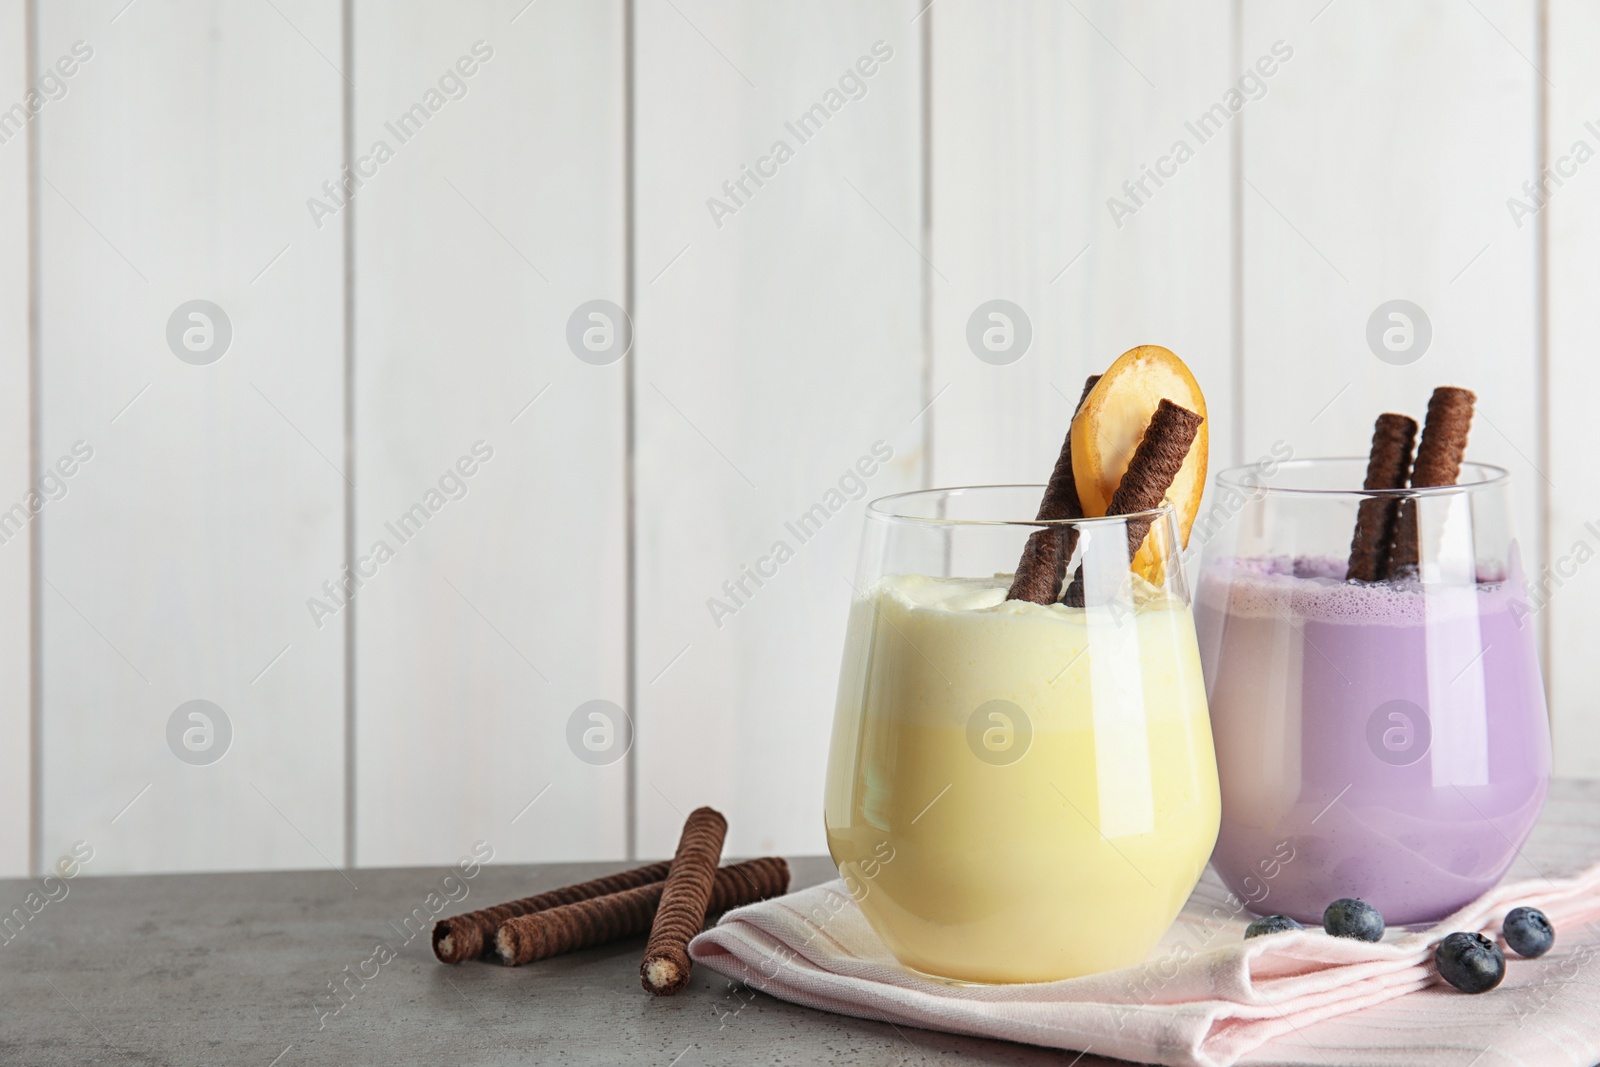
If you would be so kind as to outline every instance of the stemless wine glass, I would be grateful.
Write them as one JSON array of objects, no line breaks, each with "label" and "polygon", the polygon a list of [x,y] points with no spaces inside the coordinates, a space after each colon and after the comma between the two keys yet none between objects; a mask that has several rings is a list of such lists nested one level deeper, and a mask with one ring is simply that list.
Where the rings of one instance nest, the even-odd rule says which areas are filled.
[{"label": "stemless wine glass", "polygon": [[[1222,827],[1213,863],[1225,882],[1242,896],[1262,860],[1276,852],[1290,855],[1255,908],[1314,923],[1333,899],[1358,896],[1377,907],[1391,925],[1435,922],[1477,897],[1500,880],[1534,825],[1547,794],[1551,760],[1546,707],[1517,544],[1510,533],[1507,472],[1486,464],[1464,463],[1457,486],[1363,492],[1364,459],[1313,459],[1221,472],[1211,513],[1194,528],[1206,540],[1196,610],[1222,785]],[[1420,561],[1377,583],[1345,579],[1352,538],[1363,501],[1370,521],[1396,525],[1415,548],[1399,555]]]},{"label": "stemless wine glass", "polygon": [[[829,850],[869,922],[901,963],[927,975],[968,982],[1031,982],[1089,974],[1141,962],[1166,930],[1196,884],[1214,844],[1219,818],[1218,786],[1198,653],[1171,507],[1121,517],[1053,522],[1032,521],[1044,486],[986,486],[921,491],[883,498],[870,504],[841,672],[825,802]],[[1055,538],[1079,579],[1081,607],[1004,599],[1029,534]],[[1155,558],[1141,575],[1130,570],[1130,526]]]}]

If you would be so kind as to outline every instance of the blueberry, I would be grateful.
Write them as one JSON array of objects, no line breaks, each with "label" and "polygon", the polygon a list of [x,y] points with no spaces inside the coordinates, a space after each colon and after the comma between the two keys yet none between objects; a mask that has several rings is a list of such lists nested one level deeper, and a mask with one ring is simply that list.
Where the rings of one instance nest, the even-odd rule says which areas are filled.
[{"label": "blueberry", "polygon": [[1283,915],[1271,915],[1256,919],[1249,924],[1244,935],[1245,939],[1249,939],[1263,935],[1303,929],[1302,924],[1293,919]]},{"label": "blueberry", "polygon": [[1482,993],[1499,985],[1505,975],[1505,958],[1497,945],[1484,935],[1478,933],[1456,932],[1448,935],[1440,942],[1435,951],[1435,963],[1442,978],[1457,989],[1467,993]]},{"label": "blueberry", "polygon": [[1323,915],[1323,928],[1329,935],[1371,942],[1381,941],[1385,930],[1385,923],[1378,910],[1358,898],[1342,898],[1329,905]]},{"label": "blueberry", "polygon": [[1526,958],[1536,958],[1549,951],[1554,941],[1554,930],[1548,918],[1539,910],[1528,907],[1517,907],[1507,914],[1502,925],[1502,932],[1508,946],[1519,955]]}]

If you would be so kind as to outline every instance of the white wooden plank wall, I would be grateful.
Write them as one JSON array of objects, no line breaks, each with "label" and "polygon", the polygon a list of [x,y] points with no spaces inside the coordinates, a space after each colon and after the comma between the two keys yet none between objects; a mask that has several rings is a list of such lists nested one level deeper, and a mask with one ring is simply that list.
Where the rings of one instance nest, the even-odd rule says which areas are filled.
[{"label": "white wooden plank wall", "polygon": [[[506,861],[666,854],[689,807],[711,802],[729,813],[731,853],[822,851],[821,779],[863,499],[921,485],[1043,479],[1083,378],[1135,343],[1167,344],[1194,366],[1211,401],[1213,467],[1252,459],[1282,440],[1302,455],[1361,452],[1380,409],[1422,410],[1433,384],[1467,384],[1483,399],[1471,452],[1511,468],[1528,574],[1560,578],[1542,611],[1560,772],[1600,775],[1590,657],[1600,486],[1588,440],[1600,195],[1585,162],[1520,221],[1507,202],[1582,139],[1600,153],[1599,16],[1579,0],[1163,2],[1150,7],[967,0],[744,4],[728,0],[476,0],[452,5],[368,0],[52,4],[0,1],[0,509],[40,487],[56,497],[0,549],[0,877],[40,868],[80,837],[95,844],[91,872],[449,862],[481,837]],[[1382,362],[1365,342],[1373,309],[1400,298],[1429,315],[1431,347],[1407,366]],[[637,730],[632,752],[614,759],[568,743],[574,711],[593,699],[627,707]],[[197,298],[224,309],[233,335],[220,360],[174,354],[167,320]],[[981,303],[1000,298],[1023,308],[1031,338],[1026,352],[974,354],[966,330]],[[190,751],[167,740],[174,709],[197,698],[222,707],[233,732],[225,758]],[[625,359],[582,347],[591,302],[631,300],[638,331]],[[3,112],[62,59],[30,129],[10,137]],[[841,488],[850,497],[803,543],[786,524]],[[383,141],[349,207],[338,194],[346,143],[358,161]],[[879,442],[894,455],[857,490],[840,479]],[[756,586],[751,569],[781,541],[793,552]],[[349,550],[364,572],[351,605],[339,590]],[[37,678],[29,629],[33,595],[43,613]]]},{"label": "white wooden plank wall", "polygon": [[[865,483],[870,497],[914,487],[921,477],[922,339],[921,26],[911,22],[921,4],[695,2],[640,0],[636,6],[638,227],[637,502],[639,729],[637,815],[641,853],[670,854],[687,810],[709,802],[728,814],[730,853],[818,850],[822,844],[821,782],[864,499],[842,500],[839,482],[880,440],[893,457]],[[821,501],[833,514],[803,542],[785,526]],[[722,184],[742,181],[744,165],[768,175],[730,194]],[[782,540],[794,558],[762,563]],[[745,566],[769,572],[760,588],[743,576]],[[712,597],[733,612],[713,618]],[[712,198],[734,209],[713,217]],[[742,581],[745,593],[724,591],[723,583]],[[780,163],[777,141],[794,154]]]},{"label": "white wooden plank wall", "polygon": [[[396,553],[356,595],[356,861],[362,864],[426,863],[456,857],[484,838],[502,861],[623,855],[626,760],[595,766],[578,759],[565,744],[568,716],[589,699],[625,703],[624,361],[601,366],[581,362],[566,345],[567,319],[590,299],[624,302],[624,53],[622,4],[557,0],[528,7],[492,2],[400,6],[375,0],[355,4],[355,147],[363,155],[379,140],[396,150],[355,197],[356,551],[368,556],[380,542]],[[440,104],[419,131],[398,123],[418,101]],[[402,518],[432,490],[438,509],[421,527]]]},{"label": "white wooden plank wall", "polygon": [[[1535,0],[1459,4],[1443,0],[1397,5],[1374,0],[1314,0],[1292,5],[1249,0],[1243,6],[1241,60],[1266,55],[1278,40],[1294,50],[1263,99],[1244,111],[1242,169],[1244,452],[1250,458],[1282,440],[1301,455],[1364,455],[1377,413],[1402,410],[1421,420],[1432,388],[1443,383],[1473,388],[1480,398],[1468,452],[1513,472],[1516,527],[1528,574],[1541,566],[1544,529],[1538,353],[1537,247],[1532,227],[1508,228],[1505,200],[1536,168],[1539,113]],[[1367,344],[1367,324],[1376,309],[1394,299],[1420,306],[1431,326],[1432,342],[1385,363]]]},{"label": "white wooden plank wall", "polygon": [[[78,59],[64,96],[40,112],[40,468],[58,468],[66,493],[41,511],[43,635],[43,862],[47,865],[79,838],[95,848],[94,872],[318,865],[342,855],[342,634],[305,639],[304,600],[339,560],[342,523],[342,238],[338,230],[311,231],[304,202],[339,167],[341,78],[327,58],[340,52],[340,7],[331,0],[254,4],[190,3],[41,5],[36,57],[41,74],[66,57]],[[228,749],[218,762],[192,766],[168,748],[168,718],[190,700],[212,701],[223,713],[184,725],[198,760]],[[225,351],[221,316],[180,326],[191,335],[185,362],[168,343],[169,318],[197,298],[217,304],[232,327]]]},{"label": "white wooden plank wall", "polygon": [[[0,118],[0,270],[0,502],[6,513],[19,501],[25,506],[31,483],[30,441],[29,218],[29,149],[27,128]],[[28,871],[31,822],[31,644],[30,554],[36,527],[0,516],[0,877],[18,876]],[[0,100],[24,100],[27,87],[27,6],[25,0],[9,0],[0,6]]]},{"label": "white wooden plank wall", "polygon": [[[1069,5],[955,0],[933,8],[932,205],[934,404],[933,483],[1041,482],[1048,478],[1085,379],[1137,344],[1154,343],[1173,349],[1193,368],[1207,394],[1215,467],[1231,459],[1232,384],[1231,147],[1227,131],[1202,145],[1183,125],[1232,84],[1230,7],[1224,0],[1131,7],[1110,2]],[[981,305],[998,298],[1019,306],[1032,329],[1031,343],[984,359],[968,343],[968,324]],[[1162,165],[1180,139],[1192,145],[1194,158]],[[1158,186],[1144,175],[1158,165],[1176,174]],[[1144,180],[1144,190],[1129,194],[1122,184]],[[1130,211],[1110,210],[1112,197]]]},{"label": "white wooden plank wall", "polygon": [[[1513,224],[1509,207],[1499,221],[1500,234],[1526,242],[1542,223],[1547,233],[1549,375],[1545,427],[1551,502],[1547,568],[1536,577],[1549,639],[1547,684],[1551,701],[1557,773],[1600,777],[1600,689],[1595,684],[1593,666],[1597,631],[1592,607],[1600,593],[1600,497],[1600,450],[1595,444],[1596,421],[1591,400],[1600,390],[1600,365],[1596,359],[1596,339],[1600,337],[1600,266],[1594,251],[1600,239],[1600,93],[1600,71],[1594,63],[1595,42],[1600,41],[1600,8],[1580,0],[1550,0],[1547,26],[1548,146],[1544,154],[1552,175],[1541,198],[1548,206],[1532,217],[1519,211],[1520,230]],[[1535,202],[1520,189],[1521,182],[1541,180],[1532,172],[1519,176],[1518,188],[1504,190],[1527,205]]]}]

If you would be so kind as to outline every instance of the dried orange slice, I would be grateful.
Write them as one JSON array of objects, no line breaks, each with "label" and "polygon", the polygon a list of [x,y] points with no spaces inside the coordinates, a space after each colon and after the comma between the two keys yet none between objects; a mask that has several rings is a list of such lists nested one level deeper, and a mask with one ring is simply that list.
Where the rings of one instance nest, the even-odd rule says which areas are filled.
[{"label": "dried orange slice", "polygon": [[[1203,393],[1189,368],[1168,348],[1147,344],[1127,351],[1112,364],[1084,401],[1071,426],[1072,467],[1078,493],[1085,516],[1103,516],[1159,402],[1164,398],[1204,417],[1208,414]],[[1209,423],[1202,423],[1181,469],[1167,493],[1167,501],[1173,506],[1184,546],[1200,506],[1207,469]],[[1131,567],[1142,574],[1156,572],[1151,542],[1147,541]]]}]

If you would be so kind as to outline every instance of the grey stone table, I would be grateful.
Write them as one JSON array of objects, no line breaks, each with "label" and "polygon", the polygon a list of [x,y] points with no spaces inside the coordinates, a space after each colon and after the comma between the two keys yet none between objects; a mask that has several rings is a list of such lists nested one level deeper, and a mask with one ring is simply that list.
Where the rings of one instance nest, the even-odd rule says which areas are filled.
[{"label": "grey stone table", "polygon": [[[1116,1067],[1113,1061],[831,1015],[772,999],[699,967],[688,990],[671,999],[644,994],[636,977],[643,938],[514,969],[481,962],[451,968],[435,962],[424,923],[430,894],[466,896],[446,908],[438,897],[431,906],[448,915],[594,877],[624,864],[512,866],[488,864],[468,878],[446,882],[449,868],[91,877],[53,884],[48,895],[38,881],[0,881],[0,920],[33,897],[34,917],[0,934],[0,1067],[131,1065],[278,1067],[411,1064],[443,1065],[588,1064],[694,1067],[710,1064],[1050,1064],[1059,1067]],[[1600,809],[1600,783],[1559,781],[1552,788],[1553,807]],[[796,889],[834,876],[826,858],[791,859]],[[337,1000],[330,991],[335,983],[350,991]]]},{"label": "grey stone table", "polygon": [[[444,1065],[591,1064],[690,1067],[712,1064],[1070,1064],[1073,1055],[841,1017],[799,1007],[735,986],[705,967],[696,970],[691,987],[672,999],[643,993],[637,975],[643,938],[515,969],[481,962],[449,968],[434,961],[427,932],[406,941],[405,919],[433,893],[444,893],[445,868],[95,877],[75,878],[0,948],[0,1063],[7,1067],[109,1065],[284,1067],[408,1064]],[[595,877],[626,864],[489,866],[464,883],[469,894],[446,915]],[[834,876],[826,858],[791,859],[797,889]],[[38,881],[0,880],[0,915],[21,906]],[[328,984],[350,977],[348,1002],[336,1015]],[[388,963],[373,959],[380,940],[397,951]],[[1086,1055],[1076,1067],[1110,1063]]]}]

